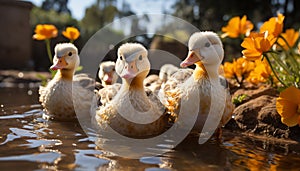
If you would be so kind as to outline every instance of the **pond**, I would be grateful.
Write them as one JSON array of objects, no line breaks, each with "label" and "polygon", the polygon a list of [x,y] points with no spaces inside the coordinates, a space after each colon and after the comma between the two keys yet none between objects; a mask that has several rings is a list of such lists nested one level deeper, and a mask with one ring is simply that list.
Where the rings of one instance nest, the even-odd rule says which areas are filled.
[{"label": "pond", "polygon": [[128,159],[112,155],[106,151],[97,147],[95,141],[92,137],[88,137],[77,122],[66,122],[50,121],[42,119],[43,111],[38,101],[38,84],[31,84],[27,85],[19,84],[17,86],[5,87],[0,87],[0,123],[1,127],[0,132],[0,166],[1,170],[107,170],[145,170],[149,171],[158,170],[264,170],[298,170],[300,167],[300,145],[294,141],[263,137],[224,129],[223,142],[221,143],[211,140],[200,146],[197,142],[197,138],[189,135],[184,141],[171,151],[160,156],[152,157],[145,156],[138,159]]}]

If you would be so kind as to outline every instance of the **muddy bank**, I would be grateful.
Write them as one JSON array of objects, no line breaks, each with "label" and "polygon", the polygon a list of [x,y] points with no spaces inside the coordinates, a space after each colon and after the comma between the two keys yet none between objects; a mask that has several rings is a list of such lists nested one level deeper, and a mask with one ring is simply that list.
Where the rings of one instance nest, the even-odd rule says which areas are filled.
[{"label": "muddy bank", "polygon": [[[261,135],[277,137],[278,138],[289,138],[300,142],[300,130],[299,126],[292,127],[288,127],[281,122],[281,117],[278,113],[276,109],[276,99],[279,95],[278,91],[274,88],[266,85],[258,87],[249,85],[242,88],[239,88],[232,86],[231,90],[233,99],[236,99],[237,103],[234,112],[233,111],[234,117],[226,126],[227,129],[233,130],[237,130]],[[239,97],[243,97],[238,100]]]}]

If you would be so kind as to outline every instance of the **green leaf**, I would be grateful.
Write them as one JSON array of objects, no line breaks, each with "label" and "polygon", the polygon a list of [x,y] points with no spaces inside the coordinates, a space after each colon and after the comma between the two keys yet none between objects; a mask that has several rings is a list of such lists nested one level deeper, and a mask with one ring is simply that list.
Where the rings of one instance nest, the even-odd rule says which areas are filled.
[{"label": "green leaf", "polygon": [[81,71],[83,68],[83,66],[78,66],[76,70],[77,71]]},{"label": "green leaf", "polygon": [[249,96],[245,94],[241,94],[236,97],[232,99],[233,104],[237,105],[242,104],[244,100]]},{"label": "green leaf", "polygon": [[41,85],[44,86],[47,84],[47,77],[38,73],[37,75],[36,73],[37,78],[41,79]]}]

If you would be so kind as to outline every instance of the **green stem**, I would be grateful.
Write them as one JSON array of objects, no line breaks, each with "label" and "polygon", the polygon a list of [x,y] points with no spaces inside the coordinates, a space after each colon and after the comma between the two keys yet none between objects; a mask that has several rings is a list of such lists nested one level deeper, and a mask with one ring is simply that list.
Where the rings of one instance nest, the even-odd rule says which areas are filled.
[{"label": "green stem", "polygon": [[278,58],[274,56],[272,52],[271,55],[276,62],[289,74],[292,75],[294,75],[292,71],[279,59],[276,59]]},{"label": "green stem", "polygon": [[[287,56],[291,56],[292,63],[295,68],[297,72],[297,75],[299,75],[299,70],[300,70],[298,65],[296,64],[298,63],[293,54],[292,48],[284,37],[280,34],[279,37],[280,38],[283,40],[288,47],[289,49],[289,53],[285,51],[285,52]],[[283,49],[284,49],[278,42],[277,44]]]},{"label": "green stem", "polygon": [[[281,38],[285,43],[288,47],[290,50],[291,48],[291,47],[285,38],[280,34],[276,41],[276,43],[278,39]],[[278,42],[277,44],[283,48],[284,49]]]},{"label": "green stem", "polygon": [[263,55],[266,59],[271,69],[274,74],[274,76],[275,76],[278,81],[279,79],[279,81],[283,86],[287,88],[287,86],[279,77],[275,71],[272,65],[270,60],[267,55]]},{"label": "green stem", "polygon": [[234,77],[239,85],[240,87],[242,85],[242,81],[239,81],[238,77],[235,73],[234,76]]},{"label": "green stem", "polygon": [[46,45],[48,57],[50,61],[51,64],[53,62],[52,57],[51,49],[50,44],[50,39],[46,39],[46,41],[45,39]]},{"label": "green stem", "polygon": [[276,44],[282,49],[287,57],[290,57],[291,61],[291,65],[295,70],[297,75],[299,76],[299,70],[300,70],[298,65],[296,64],[298,63],[293,54],[293,50],[292,49],[289,45],[285,38],[281,36],[280,37],[283,41],[284,39],[284,41],[287,45],[289,49],[287,52],[284,48],[284,47],[277,42]]}]

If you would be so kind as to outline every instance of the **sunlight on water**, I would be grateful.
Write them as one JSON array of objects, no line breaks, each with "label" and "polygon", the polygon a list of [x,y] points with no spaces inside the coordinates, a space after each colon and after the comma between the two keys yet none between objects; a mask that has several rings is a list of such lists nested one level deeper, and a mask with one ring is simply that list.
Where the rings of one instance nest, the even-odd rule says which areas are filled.
[{"label": "sunlight on water", "polygon": [[[160,156],[153,157],[145,156],[138,160],[122,158],[112,154],[107,151],[98,148],[95,144],[96,138],[92,136],[88,137],[77,122],[68,122],[48,121],[42,118],[43,112],[37,101],[34,104],[22,105],[15,107],[11,105],[5,104],[0,113],[0,123],[1,127],[0,132],[0,168],[4,170],[37,170],[41,169],[50,170],[104,170],[108,169],[113,170],[143,170],[152,171],[175,170],[278,170],[288,170],[300,168],[300,145],[296,142],[271,138],[252,136],[245,134],[224,130],[224,140],[221,144],[212,140],[202,145],[197,144],[198,137],[192,135],[188,136],[185,140],[171,151]],[[158,144],[153,150],[163,150],[169,147],[169,140],[165,140],[165,144]],[[120,145],[115,148],[122,148]]]}]

